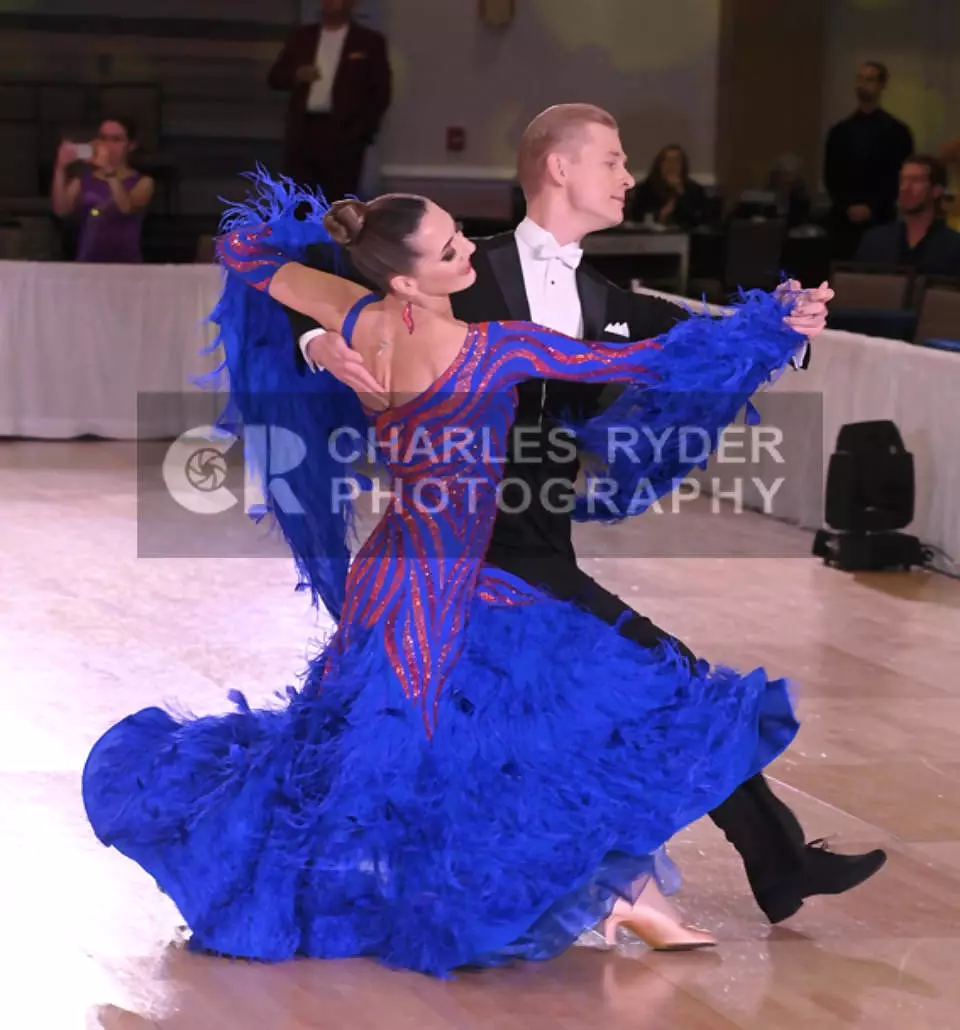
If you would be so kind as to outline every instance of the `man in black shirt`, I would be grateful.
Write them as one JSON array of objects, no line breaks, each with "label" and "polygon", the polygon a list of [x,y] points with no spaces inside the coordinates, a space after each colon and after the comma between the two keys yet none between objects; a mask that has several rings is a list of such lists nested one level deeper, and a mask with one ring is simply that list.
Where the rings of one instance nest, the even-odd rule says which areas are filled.
[{"label": "man in black shirt", "polygon": [[863,232],[872,227],[889,223],[895,219],[900,169],[913,150],[913,139],[910,128],[880,107],[881,96],[889,78],[888,69],[879,62],[869,61],[858,69],[856,84],[858,110],[831,128],[826,141],[824,182],[832,203],[830,222],[834,237],[834,258],[847,258],[855,253]]},{"label": "man in black shirt", "polygon": [[906,160],[900,174],[899,203],[900,218],[895,222],[871,229],[864,235],[856,256],[856,260],[872,263],[911,265],[919,274],[932,275],[960,276],[960,234],[949,228],[940,217],[940,202],[947,184],[946,169],[940,161],[930,155],[914,155]]}]

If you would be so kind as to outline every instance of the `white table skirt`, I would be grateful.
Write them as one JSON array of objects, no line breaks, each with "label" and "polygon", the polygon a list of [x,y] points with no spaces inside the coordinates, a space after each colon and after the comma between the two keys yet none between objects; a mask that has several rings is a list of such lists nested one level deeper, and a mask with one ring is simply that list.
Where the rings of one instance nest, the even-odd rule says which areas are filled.
[{"label": "white table skirt", "polygon": [[[754,401],[765,423],[778,427],[788,442],[786,467],[778,467],[772,459],[760,461],[754,470],[767,492],[781,474],[785,481],[771,504],[746,478],[741,484],[744,507],[772,514],[809,530],[823,528],[826,478],[840,428],[845,424],[878,420],[894,421],[909,452],[913,453],[916,481],[914,522],[905,530],[946,553],[954,562],[960,563],[960,354],[920,347],[904,342],[829,330],[813,341],[810,367],[801,371],[788,370]],[[731,471],[714,459],[703,472],[694,473],[707,493],[715,476],[724,481]],[[958,571],[939,557],[934,564],[947,571]],[[682,303],[691,302],[652,291],[643,291]],[[818,407],[823,415],[816,426],[810,422]],[[806,395],[784,400],[783,394]]]},{"label": "white table skirt", "polygon": [[[212,334],[206,321],[220,290],[220,269],[211,265],[159,266],[116,266],[46,263],[0,262],[0,435],[63,439],[89,434],[118,439],[173,437],[198,423],[198,410],[213,417],[219,404],[215,395],[199,405],[192,379],[211,369],[213,359],[200,353]],[[791,461],[786,482],[776,500],[775,514],[810,529],[823,525],[823,481],[839,429],[844,423],[891,418],[897,425],[916,462],[916,516],[910,531],[960,561],[960,355],[830,330],[815,342],[809,369],[785,374],[769,391],[819,394],[823,413],[822,436],[803,430],[811,408],[803,404],[783,405],[773,396],[761,395],[757,404],[794,439],[808,439],[807,451]],[[138,394],[170,394],[159,409],[153,404],[148,424],[138,420]],[[762,497],[745,492],[746,505],[762,509]]]},{"label": "white table skirt", "polygon": [[[196,422],[198,410],[216,411],[215,401],[182,400],[183,396],[200,393],[191,380],[213,368],[213,358],[200,353],[212,337],[212,327],[205,323],[220,291],[220,269],[215,265],[139,266],[53,263],[0,262],[0,435],[63,439],[89,434],[116,439],[154,438],[177,435]],[[138,407],[138,396],[169,394],[161,403],[149,398]]]}]

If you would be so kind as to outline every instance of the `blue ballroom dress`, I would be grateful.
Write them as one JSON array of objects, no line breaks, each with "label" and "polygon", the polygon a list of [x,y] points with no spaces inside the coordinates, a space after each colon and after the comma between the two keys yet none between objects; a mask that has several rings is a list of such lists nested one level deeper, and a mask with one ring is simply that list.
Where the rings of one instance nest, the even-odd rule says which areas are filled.
[{"label": "blue ballroom dress", "polygon": [[[184,719],[158,707],[134,713],[106,731],[88,755],[81,784],[87,815],[98,839],[141,865],[174,901],[191,930],[190,948],[266,961],[370,956],[390,966],[446,977],[458,969],[553,957],[608,914],[618,896],[633,898],[648,878],[670,876],[663,846],[673,835],[711,810],[787,748],[798,728],[787,684],[758,669],[746,674],[700,662],[692,669],[670,648],[643,649],[597,618],[484,563],[519,382],[530,377],[628,383],[614,406],[579,429],[594,444],[614,425],[706,425],[715,440],[757,389],[786,366],[804,340],[784,324],[785,301],[766,294],[749,294],[729,319],[687,319],[657,341],[604,344],[576,341],[525,322],[470,325],[456,360],[427,391],[379,414],[370,412],[328,375],[299,375],[284,311],[264,291],[275,269],[321,237],[322,200],[262,179],[260,201],[236,209],[219,243],[226,283],[217,313],[235,420],[249,424],[271,418],[317,440],[348,425],[358,434],[374,431],[394,494],[371,535],[349,560],[350,502],[329,503],[343,448],[313,447],[291,481],[303,504],[299,514],[271,505],[305,584],[335,617],[337,630],[280,707],[254,709],[238,694],[230,714]],[[639,444],[626,468],[621,453],[605,469],[619,484],[614,503],[642,493],[641,503],[578,515],[613,521],[638,512],[689,472],[678,449]],[[306,202],[312,209],[305,220],[292,213]]]}]

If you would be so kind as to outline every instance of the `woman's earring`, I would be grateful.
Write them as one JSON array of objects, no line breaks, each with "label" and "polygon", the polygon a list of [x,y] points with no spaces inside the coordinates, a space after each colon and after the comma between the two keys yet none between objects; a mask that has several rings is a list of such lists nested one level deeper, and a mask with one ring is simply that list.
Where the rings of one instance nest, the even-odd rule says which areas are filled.
[{"label": "woman's earring", "polygon": [[402,316],[404,323],[408,330],[408,333],[412,335],[415,329],[413,318],[412,302],[408,302],[406,306],[404,307]]}]

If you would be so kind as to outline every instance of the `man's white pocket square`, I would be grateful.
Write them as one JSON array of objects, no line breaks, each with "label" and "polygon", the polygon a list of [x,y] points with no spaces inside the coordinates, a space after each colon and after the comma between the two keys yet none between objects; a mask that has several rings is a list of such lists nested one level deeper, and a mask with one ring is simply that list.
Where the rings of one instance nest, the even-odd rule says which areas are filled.
[{"label": "man's white pocket square", "polygon": [[605,327],[604,332],[619,335],[625,337],[629,337],[629,326],[624,322],[618,322],[616,323],[610,323]]}]

